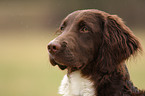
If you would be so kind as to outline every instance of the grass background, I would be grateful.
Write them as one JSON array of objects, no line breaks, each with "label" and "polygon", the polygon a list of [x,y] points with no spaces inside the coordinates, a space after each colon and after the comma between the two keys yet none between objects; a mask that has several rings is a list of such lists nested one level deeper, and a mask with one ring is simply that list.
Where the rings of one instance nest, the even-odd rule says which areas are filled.
[{"label": "grass background", "polygon": [[[11,30],[7,29],[8,30],[3,30],[3,32],[0,36],[0,88],[0,96],[61,96],[57,93],[61,80],[66,72],[64,71],[59,70],[58,67],[52,67],[50,63],[49,63],[47,47],[48,42],[54,38],[54,34],[51,33],[55,31],[56,30],[46,30],[42,29],[38,30],[26,30],[22,29],[14,30],[10,33],[6,32]],[[135,57],[132,57],[127,63],[131,77],[131,79],[134,83],[135,85],[141,89],[145,89],[145,57],[144,52],[141,52],[141,54],[139,54]],[[144,50],[145,46],[145,34],[143,34],[143,30],[132,30],[136,33],[135,35],[139,37]]]}]

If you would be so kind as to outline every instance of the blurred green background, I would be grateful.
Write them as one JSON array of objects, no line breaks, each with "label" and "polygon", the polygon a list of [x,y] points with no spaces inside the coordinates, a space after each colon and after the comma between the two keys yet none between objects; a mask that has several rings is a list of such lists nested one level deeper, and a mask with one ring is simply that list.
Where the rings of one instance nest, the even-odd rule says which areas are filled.
[{"label": "blurred green background", "polygon": [[[111,14],[118,14],[122,18],[123,18],[126,23],[133,31],[135,35],[139,37],[144,50],[145,48],[145,10],[145,0],[85,0],[27,0],[0,0],[0,96],[60,96],[57,92],[60,83],[63,76],[66,72],[60,70],[56,67],[52,67],[49,62],[47,47],[48,42],[55,37],[54,33],[59,25],[61,21],[66,15],[75,10],[93,8],[103,10]],[[131,78],[135,85],[141,89],[145,89],[145,55],[142,51],[141,54],[138,54],[137,57],[132,57],[127,63],[131,77]]]}]

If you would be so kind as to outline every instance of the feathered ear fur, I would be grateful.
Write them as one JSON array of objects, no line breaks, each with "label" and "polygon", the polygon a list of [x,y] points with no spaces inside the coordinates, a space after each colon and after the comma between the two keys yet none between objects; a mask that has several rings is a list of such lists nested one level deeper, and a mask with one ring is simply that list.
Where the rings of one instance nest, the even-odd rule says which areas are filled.
[{"label": "feathered ear fur", "polygon": [[[112,72],[116,67],[119,64],[123,61],[127,59],[139,49],[141,48],[140,45],[139,41],[137,39],[133,34],[132,32],[124,23],[118,16],[114,15],[111,15],[106,17],[106,20],[104,20],[104,28],[102,38],[103,40],[102,45],[99,51],[99,58],[97,59],[99,64],[100,69],[101,69],[105,72]],[[101,63],[103,64],[100,64]]]}]

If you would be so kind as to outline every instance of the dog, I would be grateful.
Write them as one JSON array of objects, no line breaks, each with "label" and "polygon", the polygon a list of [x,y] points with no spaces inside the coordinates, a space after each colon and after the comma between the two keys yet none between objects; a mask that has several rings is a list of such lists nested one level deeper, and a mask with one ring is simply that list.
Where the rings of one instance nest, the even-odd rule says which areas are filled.
[{"label": "dog", "polygon": [[145,92],[141,90],[134,86],[130,79],[130,77],[125,62],[128,58],[132,56],[141,50],[141,44],[137,38],[132,32],[117,15],[111,15],[105,12],[95,9],[88,9],[86,10],[81,10],[75,11],[68,15],[62,22],[58,31],[60,35],[50,42],[47,47],[48,47],[50,61],[53,66],[57,65],[62,70],[67,69],[67,73],[64,77],[62,81],[61,85],[58,92],[64,96],[145,96]]}]

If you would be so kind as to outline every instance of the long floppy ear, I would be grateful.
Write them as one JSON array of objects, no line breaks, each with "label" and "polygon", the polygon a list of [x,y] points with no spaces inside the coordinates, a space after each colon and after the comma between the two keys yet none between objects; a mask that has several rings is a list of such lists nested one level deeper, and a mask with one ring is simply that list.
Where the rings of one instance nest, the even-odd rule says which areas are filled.
[{"label": "long floppy ear", "polygon": [[124,23],[118,16],[114,15],[109,15],[108,18],[107,16],[105,21],[104,19],[104,28],[102,37],[103,39],[102,45],[100,49],[99,58],[96,60],[100,61],[97,63],[102,63],[100,67],[101,68],[103,68],[104,72],[110,72],[114,70],[118,64],[119,64],[123,61],[127,59],[132,55],[139,49],[141,49],[139,41],[137,39],[132,32]]}]

